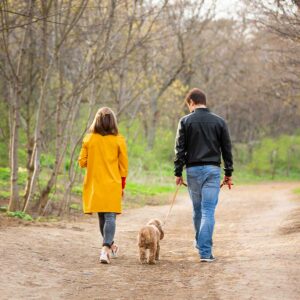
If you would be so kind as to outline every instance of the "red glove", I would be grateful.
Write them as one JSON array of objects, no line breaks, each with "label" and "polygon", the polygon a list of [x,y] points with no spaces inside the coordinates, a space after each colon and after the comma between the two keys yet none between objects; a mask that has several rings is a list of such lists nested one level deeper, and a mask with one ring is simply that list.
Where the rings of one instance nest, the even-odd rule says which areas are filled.
[{"label": "red glove", "polygon": [[121,180],[122,178],[122,190],[124,190],[126,185],[126,177],[122,177]]}]

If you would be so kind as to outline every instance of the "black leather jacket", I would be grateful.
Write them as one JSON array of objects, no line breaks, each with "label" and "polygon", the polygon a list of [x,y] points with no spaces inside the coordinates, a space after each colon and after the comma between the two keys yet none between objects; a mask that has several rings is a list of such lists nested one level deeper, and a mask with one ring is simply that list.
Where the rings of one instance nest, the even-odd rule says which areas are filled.
[{"label": "black leather jacket", "polygon": [[197,108],[194,112],[181,118],[178,125],[177,136],[176,134],[174,169],[175,176],[181,177],[184,165],[187,167],[203,165],[213,165],[220,166],[221,162],[221,152],[224,162],[224,170],[226,176],[231,176],[233,169],[233,163],[231,149],[231,142],[226,122],[220,117],[212,113],[206,108]]}]

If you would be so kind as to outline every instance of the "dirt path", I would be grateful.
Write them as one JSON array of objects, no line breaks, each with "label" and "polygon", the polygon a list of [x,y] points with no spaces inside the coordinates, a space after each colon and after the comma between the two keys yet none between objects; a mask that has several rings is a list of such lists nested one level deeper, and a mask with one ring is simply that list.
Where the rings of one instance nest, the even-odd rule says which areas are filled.
[{"label": "dirt path", "polygon": [[169,207],[147,207],[125,212],[117,221],[118,230],[116,239],[121,248],[121,256],[110,265],[102,265],[98,263],[100,242],[96,217],[86,217],[79,222],[58,224],[45,226],[9,227],[0,229],[0,299],[224,299],[300,299],[300,232],[285,234],[280,233],[280,228],[288,223],[290,212],[299,209],[300,204],[290,191],[298,185],[289,183],[282,184],[267,184],[235,187],[231,192],[222,190],[217,211],[215,234],[215,255],[218,260],[211,264],[200,262],[196,251],[193,247],[193,230],[191,220],[191,205],[187,195],[180,197],[175,205],[166,228],[165,240],[161,242],[161,261],[156,266],[140,265],[137,259],[136,235],[140,227],[153,217],[163,218]]}]

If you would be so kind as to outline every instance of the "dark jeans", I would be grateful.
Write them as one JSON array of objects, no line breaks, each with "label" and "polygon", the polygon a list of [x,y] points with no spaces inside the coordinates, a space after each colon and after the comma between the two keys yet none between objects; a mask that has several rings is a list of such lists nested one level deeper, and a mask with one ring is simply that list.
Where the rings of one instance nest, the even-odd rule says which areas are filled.
[{"label": "dark jeans", "polygon": [[103,246],[106,246],[110,248],[113,244],[114,242],[114,238],[116,226],[116,213],[98,213],[99,223],[100,231],[103,238]]}]

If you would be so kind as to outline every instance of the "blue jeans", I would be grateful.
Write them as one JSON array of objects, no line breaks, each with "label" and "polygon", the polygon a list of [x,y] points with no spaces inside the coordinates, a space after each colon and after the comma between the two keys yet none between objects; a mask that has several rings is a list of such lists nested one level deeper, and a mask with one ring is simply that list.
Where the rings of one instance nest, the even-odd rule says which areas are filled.
[{"label": "blue jeans", "polygon": [[215,209],[217,205],[220,188],[220,167],[211,165],[206,165],[204,166],[200,166],[190,167],[186,169],[188,187],[193,206],[193,219],[195,231],[195,235],[196,247],[199,251],[201,258],[209,258],[212,254],[212,249],[213,243],[212,239],[215,221]]},{"label": "blue jeans", "polygon": [[112,246],[114,242],[114,238],[116,227],[116,213],[98,213],[99,223],[100,231],[103,238],[103,246],[106,246],[110,248]]}]

